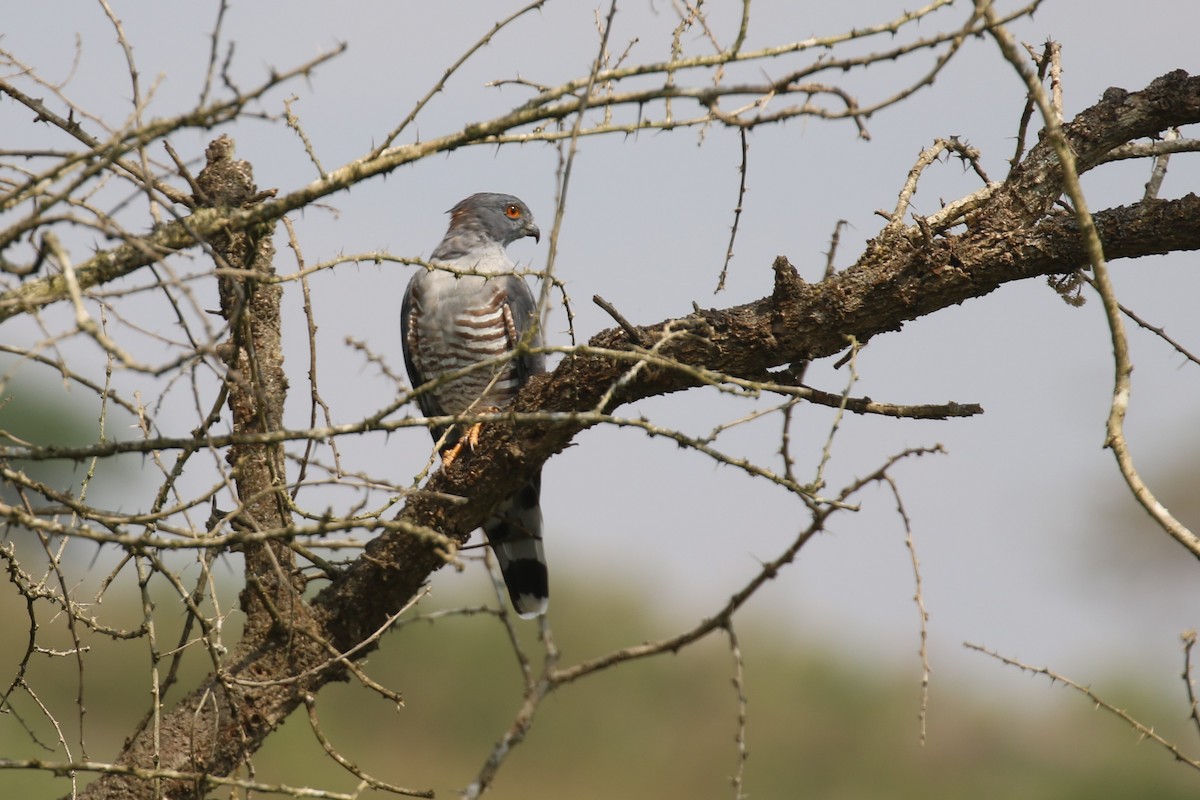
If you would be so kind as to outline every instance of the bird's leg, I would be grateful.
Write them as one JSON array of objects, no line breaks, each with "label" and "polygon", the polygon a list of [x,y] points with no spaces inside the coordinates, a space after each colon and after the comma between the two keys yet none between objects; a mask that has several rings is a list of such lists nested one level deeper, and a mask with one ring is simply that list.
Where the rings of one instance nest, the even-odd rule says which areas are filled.
[{"label": "bird's leg", "polygon": [[[478,444],[484,422],[474,422],[459,438],[455,445],[442,454],[443,466],[448,467],[457,459],[464,447],[473,452]],[[483,413],[494,413],[500,409],[492,407],[480,410]]]},{"label": "bird's leg", "polygon": [[469,448],[472,452],[477,445],[482,427],[482,422],[476,422],[459,438],[455,445],[442,454],[443,466],[448,467],[457,459],[464,447]]}]

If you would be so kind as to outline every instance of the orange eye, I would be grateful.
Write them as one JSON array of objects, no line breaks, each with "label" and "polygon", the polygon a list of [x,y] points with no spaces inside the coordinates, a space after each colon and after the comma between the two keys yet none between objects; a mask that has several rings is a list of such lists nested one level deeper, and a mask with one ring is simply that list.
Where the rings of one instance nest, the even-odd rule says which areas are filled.
[{"label": "orange eye", "polygon": [[504,212],[509,219],[519,219],[522,215],[520,208],[514,204],[510,204],[505,208]]}]

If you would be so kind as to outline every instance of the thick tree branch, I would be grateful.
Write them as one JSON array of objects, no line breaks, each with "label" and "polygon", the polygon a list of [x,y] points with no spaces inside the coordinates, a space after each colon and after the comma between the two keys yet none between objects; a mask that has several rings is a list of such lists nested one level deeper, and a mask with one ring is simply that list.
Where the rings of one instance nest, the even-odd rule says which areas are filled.
[{"label": "thick tree branch", "polygon": [[[801,303],[783,311],[785,321],[837,305],[862,305],[861,294],[877,295],[848,324],[861,325],[872,334],[899,329],[904,322],[992,291],[1005,283],[1033,277],[1072,273],[1088,264],[1073,214],[1055,214],[964,261],[952,251],[932,259],[909,256],[907,266],[870,277],[865,274],[865,261],[823,283],[806,284],[798,278],[785,278],[784,285],[797,284],[796,293],[811,292]],[[1110,259],[1133,259],[1152,255],[1200,250],[1200,196],[1190,194],[1175,200],[1150,200],[1097,212],[1092,216]],[[0,447],[0,458],[26,461],[69,460],[196,447],[196,438],[155,437],[144,439],[111,440],[85,446]],[[304,430],[241,431],[204,437],[199,443],[214,450],[239,444],[268,444],[296,440],[317,440],[378,430],[389,431],[420,424],[407,419],[389,421],[375,420]],[[787,353],[821,353],[813,358],[840,352],[846,345],[840,334],[810,324],[801,336],[788,336],[769,345],[779,350],[770,367],[790,362]],[[595,336],[590,345],[617,350],[629,350],[628,333],[614,327]],[[733,315],[755,314],[758,303],[703,314],[728,319]],[[895,308],[898,293],[919,301],[916,308]],[[658,333],[676,320],[668,320],[639,330]],[[36,526],[34,520],[13,517],[13,522]],[[740,374],[758,380],[764,376],[751,370]],[[938,243],[960,242],[962,238],[937,238]],[[931,281],[933,272],[955,271]],[[124,542],[115,535],[101,539]],[[753,331],[753,325],[737,330]]]},{"label": "thick tree branch", "polygon": [[[227,673],[212,676],[154,727],[145,726],[128,740],[119,763],[144,770],[156,767],[175,773],[229,776],[298,703],[307,685],[303,680],[272,686],[244,687],[239,680],[251,676],[288,676],[294,662],[328,660],[329,654],[302,597],[304,583],[295,569],[294,555],[282,537],[243,544],[246,581],[240,600],[247,621]],[[274,248],[269,232],[259,236],[238,232],[218,234],[209,242],[221,268],[241,271],[243,278],[220,277],[221,313],[230,324],[231,340],[223,347],[227,362],[228,401],[235,432],[246,434],[281,430],[287,382],[283,364],[280,306],[282,287],[272,281]],[[292,521],[287,499],[283,444],[236,443],[230,447],[227,456],[237,488],[239,507],[233,514],[240,525],[253,530],[286,528]],[[197,179],[208,206],[240,207],[258,198],[249,163],[234,160],[232,140],[222,135],[207,148],[207,166]],[[87,788],[86,798],[188,797],[205,795],[208,787],[204,780],[161,777],[143,781],[135,774],[109,773]]]},{"label": "thick tree branch", "polygon": [[[776,80],[758,84],[708,86],[702,89],[676,86],[671,83],[627,92],[602,92],[583,98],[573,94],[591,83],[590,76],[541,93],[510,112],[431,140],[374,151],[274,200],[223,213],[198,213],[169,222],[147,238],[130,238],[125,246],[99,253],[76,268],[82,290],[130,274],[172,252],[192,247],[224,230],[236,232],[276,222],[286,214],[371,177],[381,175],[434,154],[472,145],[525,141],[549,141],[556,138],[548,124],[592,108],[637,108],[636,123],[586,125],[577,135],[599,135],[652,128],[662,130],[710,124],[715,119],[738,126],[776,122],[796,116],[857,117],[902,100],[926,80],[876,104],[834,113],[806,102],[763,117],[736,120],[715,110],[722,97],[810,96],[818,87],[800,81],[820,72],[841,69],[951,43],[983,29],[974,16],[966,28],[934,35],[883,54],[847,59],[818,59],[814,64]],[[1144,107],[1124,103],[1124,90],[1112,90],[1111,108],[1123,108],[1129,119],[1098,119],[1076,132],[1088,153],[1080,158],[1081,172],[1095,165],[1117,144],[1166,129],[1158,120],[1173,116],[1175,125],[1197,122],[1197,82],[1180,71],[1162,78],[1138,96]],[[596,86],[652,76],[667,77],[680,70],[714,68],[726,64],[765,61],[784,54],[832,46],[837,41],[812,39],[781,48],[723,53],[708,57],[600,71],[596,78]],[[67,298],[61,275],[32,280],[0,296],[0,320]],[[181,126],[217,123],[226,118],[206,111],[202,115],[149,123],[124,137],[134,143],[150,142]],[[640,114],[650,102],[676,99],[694,101],[705,111],[696,117],[648,121]],[[1025,161],[1027,174],[1036,176],[1054,164],[1052,149],[1039,144]],[[1052,202],[1035,182],[1014,186],[1017,194],[1026,195],[1031,211]],[[282,75],[228,107],[234,109],[287,77],[308,73],[329,54]],[[915,12],[892,23],[851,33],[848,39],[889,32],[922,17],[924,12]],[[37,227],[36,215],[12,230],[18,233]],[[1030,12],[1028,8],[1013,12],[1018,17]]]},{"label": "thick tree branch", "polygon": [[[707,310],[640,329],[656,340],[669,327],[691,331],[660,349],[658,355],[732,375],[756,375],[781,364],[830,356],[843,350],[850,334],[863,343],[879,333],[899,330],[905,322],[989,293],[1006,282],[1073,271],[1088,263],[1073,215],[1049,212],[1061,189],[1061,172],[1048,144],[1036,145],[1014,173],[974,214],[965,233],[925,239],[916,227],[871,243],[857,265],[814,286],[803,282],[785,258],[777,259],[774,294],[754,303],[727,309]],[[516,489],[527,476],[593,421],[489,427],[473,458],[463,459],[432,477],[425,493],[412,497],[401,518],[464,541],[496,503]],[[366,557],[318,597],[317,607],[330,614],[329,623],[354,641],[411,594],[442,561],[428,543],[402,533],[388,533],[370,543]],[[1200,121],[1200,80],[1178,70],[1156,80],[1142,93],[1108,90],[1102,102],[1083,112],[1065,129],[1083,164],[1096,163],[1117,144],[1178,124],[1178,118]],[[646,369],[620,387],[606,409],[597,404],[627,372],[629,363],[587,353],[566,359],[553,374],[530,385],[518,399],[517,411],[580,412],[609,409],[633,400],[683,390],[696,384],[685,370]],[[1100,212],[1095,221],[1111,259],[1200,248],[1200,197],[1189,195],[1176,201],[1152,201]],[[628,350],[626,331],[612,328],[597,335],[588,344],[601,349]],[[372,609],[350,600],[369,596]]]},{"label": "thick tree branch", "polygon": [[[899,330],[905,322],[989,293],[1006,282],[1073,271],[1087,262],[1072,215],[1052,212],[1062,190],[1061,171],[1051,148],[1043,141],[971,212],[962,231],[931,233],[927,227],[893,228],[872,241],[856,265],[817,284],[806,284],[784,257],[776,259],[773,293],[755,302],[733,308],[698,310],[688,316],[640,328],[658,348],[656,355],[733,376],[758,376],[778,365],[833,355],[845,349],[848,336],[864,343],[879,333]],[[239,647],[223,676],[211,678],[164,717],[163,724],[187,727],[214,688],[235,683],[254,717],[237,716],[241,738],[223,730],[232,743],[219,757],[195,756],[190,770],[225,774],[262,741],[256,733],[281,721],[311,691],[344,675],[343,662],[330,656],[329,645],[342,654],[367,641],[352,657],[359,658],[374,648],[374,635],[445,560],[442,540],[397,530],[376,537],[360,558],[293,618],[305,622],[290,642],[271,637]],[[606,411],[633,400],[687,389],[698,384],[694,372],[655,365],[630,373],[630,362],[584,349],[526,387],[518,399],[517,412],[558,412],[558,421],[530,421],[514,426],[489,425],[476,451],[432,476],[424,491],[412,495],[399,520],[424,530],[433,529],[461,542],[536,469],[595,419],[570,417],[572,413]],[[1099,163],[1117,145],[1179,125],[1200,121],[1200,80],[1176,71],[1156,80],[1143,92],[1108,91],[1100,102],[1063,127],[1083,170]],[[1200,198],[1190,195],[1175,201],[1150,201],[1095,214],[1106,252],[1112,259],[1200,248]],[[631,351],[627,333],[619,328],[598,333],[589,343],[598,349]],[[240,228],[270,219],[267,204],[224,216]],[[195,796],[199,790],[181,786],[175,796]]]}]

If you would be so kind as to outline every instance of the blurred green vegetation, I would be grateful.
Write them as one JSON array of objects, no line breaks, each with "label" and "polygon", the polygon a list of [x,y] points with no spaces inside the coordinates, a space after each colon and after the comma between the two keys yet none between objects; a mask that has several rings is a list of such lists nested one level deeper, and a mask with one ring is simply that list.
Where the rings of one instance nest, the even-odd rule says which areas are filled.
[{"label": "blurred green vegetation", "polygon": [[[933,679],[927,744],[919,742],[919,664],[896,671],[871,659],[835,657],[815,642],[796,641],[762,619],[746,619],[739,629],[749,702],[744,790],[750,798],[1185,798],[1200,792],[1200,777],[1108,715],[1094,710],[1086,699],[1041,680],[1028,682],[1021,698],[998,697],[993,686],[952,686]],[[525,742],[511,751],[489,798],[626,798],[733,797],[730,779],[737,767],[737,703],[732,656],[725,638],[715,636],[683,651],[621,666],[562,688],[545,701]],[[434,788],[440,798],[455,797],[474,777],[521,704],[520,673],[505,631],[491,615],[473,615],[414,622],[387,636],[364,668],[374,679],[405,694],[401,710],[355,682],[327,686],[316,699],[322,731],[345,757],[378,779],[413,788]],[[75,758],[111,759],[149,704],[149,649],[145,641],[117,642],[83,633],[86,754],[77,749],[79,674],[76,658],[34,654],[26,677],[41,702],[53,711]],[[671,632],[647,611],[654,604],[631,589],[603,600],[571,597],[571,580],[562,579],[555,604],[572,615],[555,632],[564,665]],[[254,758],[255,780],[351,792],[358,782],[321,751],[302,709],[291,717]],[[55,730],[33,700],[19,690],[12,698],[17,714],[0,714],[0,755],[64,760]],[[1113,700],[1185,746],[1195,737],[1175,686],[1169,698],[1108,679]],[[7,582],[0,591],[0,680],[11,682],[28,640],[29,620],[23,600]],[[65,777],[0,771],[0,798],[56,797],[70,790]],[[141,615],[131,569],[121,574],[102,604],[107,623],[135,628]],[[157,636],[162,650],[173,648],[183,620],[163,584],[155,586]],[[61,616],[39,613],[39,645],[69,648],[72,640]],[[185,657],[180,686],[185,690],[207,671],[207,655],[194,646]],[[537,660],[536,624],[519,624],[528,652]],[[225,625],[228,644],[237,634],[235,612]],[[381,791],[363,791],[362,798],[392,797]],[[214,797],[245,797],[222,789]]]},{"label": "blurred green vegetation", "polygon": [[[929,704],[929,741],[921,744],[919,664],[887,664],[868,652],[851,655],[793,636],[760,615],[739,623],[748,707],[744,793],[751,798],[1090,798],[1193,798],[1200,789],[1200,777],[1081,697],[1041,680],[1029,681],[1014,698],[992,685],[956,686],[934,676]],[[489,798],[626,798],[733,797],[730,779],[737,769],[737,697],[732,656],[725,638],[715,635],[682,652],[618,666],[553,693],[540,708],[528,738],[511,752]],[[341,754],[378,779],[451,797],[472,781],[522,703],[520,672],[506,633],[493,616],[476,615],[412,622],[386,637],[364,667],[374,679],[405,694],[402,710],[354,682],[327,686],[316,700],[322,729]],[[77,624],[73,635],[61,610],[42,600],[31,610],[10,581],[0,582],[0,691],[12,684],[24,659],[30,692],[18,687],[0,716],[0,757],[108,761],[150,706],[151,651],[146,638],[117,642]],[[553,622],[564,665],[678,632],[652,613],[654,599],[631,585],[602,598],[595,580],[558,578]],[[352,793],[358,781],[322,752],[301,709],[254,756],[255,780]],[[64,402],[58,388],[8,385],[0,426],[35,443],[86,443],[96,437],[95,410]],[[79,565],[97,553],[85,543],[71,550],[73,596],[107,626],[133,631],[144,618],[134,569],[125,565],[98,603],[95,591],[115,564],[104,554],[81,579]],[[1180,698],[1181,686],[1148,687],[1097,668],[1088,678],[1106,687],[1100,693],[1187,749],[1196,737]],[[158,650],[168,653],[178,645],[184,617],[168,581],[157,575],[150,582]],[[70,780],[44,772],[0,771],[0,798],[51,798],[70,792]],[[16,535],[10,542],[32,579],[60,589],[39,541]],[[196,684],[212,666],[203,648],[188,646],[168,705]],[[222,612],[235,608],[237,558],[217,561]],[[33,464],[42,479],[66,489],[83,477],[81,466]],[[1181,563],[1173,543],[1154,535],[1162,556],[1144,573],[1162,581]],[[537,625],[518,623],[525,646],[538,667]],[[1155,558],[1142,537],[1111,558]],[[174,559],[188,588],[199,578],[195,564],[182,555]],[[1181,478],[1163,489],[1193,503],[1192,482]],[[235,643],[241,616],[235,610],[224,623],[225,645]],[[66,652],[82,644],[83,655],[28,652],[33,627],[38,647]],[[439,591],[438,604],[482,601]],[[1127,509],[1129,528],[1145,520],[1138,509]],[[571,596],[571,585],[588,586],[588,597]],[[363,799],[394,796],[366,789]],[[160,680],[165,680],[170,662],[158,663]],[[477,572],[469,583],[478,591],[484,585]],[[214,797],[245,797],[222,789]]]},{"label": "blurred green vegetation", "polygon": [[14,435],[20,440],[39,445],[82,445],[95,440],[99,404],[99,400],[87,390],[75,387],[76,392],[68,393],[63,383],[56,383],[45,375],[49,370],[21,372],[18,377],[14,377],[16,362],[11,358],[0,358],[0,429]]},{"label": "blurred green vegetation", "polygon": [[[18,445],[83,447],[99,442],[102,413],[108,439],[119,438],[114,432],[124,435],[135,420],[130,412],[114,403],[102,404],[100,398],[89,389],[73,383],[55,380],[52,372],[37,365],[23,365],[14,358],[0,357],[0,445]],[[17,459],[5,463],[12,469],[23,472],[31,479],[63,492],[77,494],[90,466],[87,462],[75,462],[59,460],[29,461]],[[123,498],[131,481],[137,482],[137,473],[144,467],[144,458],[132,453],[108,458],[89,482],[89,495]],[[0,499],[10,503],[18,503],[19,493],[8,482],[0,481]],[[31,494],[34,505],[42,504],[43,499]]]}]

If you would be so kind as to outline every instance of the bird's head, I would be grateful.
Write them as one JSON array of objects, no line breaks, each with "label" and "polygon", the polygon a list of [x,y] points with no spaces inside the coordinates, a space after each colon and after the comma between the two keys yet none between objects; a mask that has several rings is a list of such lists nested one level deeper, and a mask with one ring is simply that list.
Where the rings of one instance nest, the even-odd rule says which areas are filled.
[{"label": "bird's head", "polygon": [[533,218],[532,214],[524,202],[514,196],[500,193],[477,193],[461,201],[450,210],[450,232],[469,230],[499,242],[504,246],[525,237],[532,237],[540,243],[540,231]]}]

